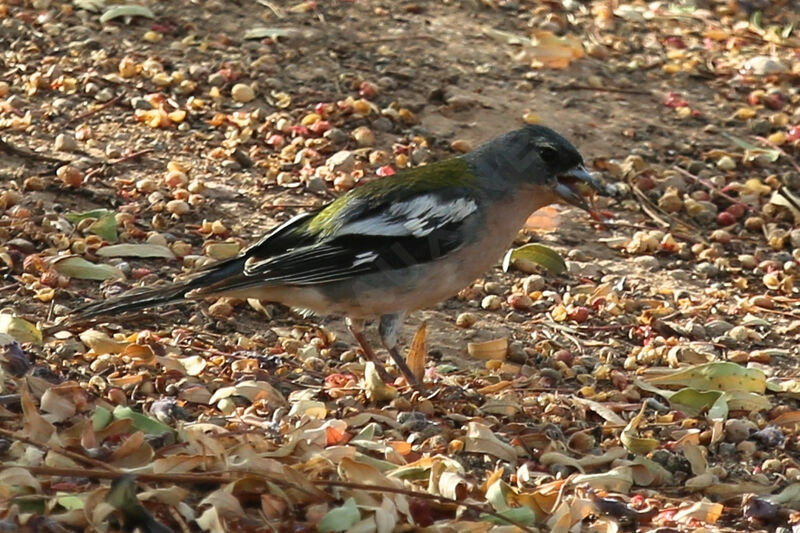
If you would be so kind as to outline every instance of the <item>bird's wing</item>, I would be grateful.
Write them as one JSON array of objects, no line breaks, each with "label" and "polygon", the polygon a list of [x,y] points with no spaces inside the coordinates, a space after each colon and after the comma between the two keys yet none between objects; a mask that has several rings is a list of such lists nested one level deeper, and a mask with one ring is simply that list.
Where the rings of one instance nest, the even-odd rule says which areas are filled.
[{"label": "bird's wing", "polygon": [[263,284],[281,284],[306,285],[338,281],[372,272],[396,269],[433,261],[463,246],[475,232],[482,218],[477,197],[458,191],[441,190],[434,192],[421,192],[391,204],[357,201],[350,204],[345,212],[337,213],[338,220],[335,231],[314,237],[312,229],[315,214],[293,228],[285,238],[298,242],[297,246],[275,253],[282,246],[276,246],[271,237],[263,239],[245,252],[244,276],[231,281],[227,288],[241,288]]}]

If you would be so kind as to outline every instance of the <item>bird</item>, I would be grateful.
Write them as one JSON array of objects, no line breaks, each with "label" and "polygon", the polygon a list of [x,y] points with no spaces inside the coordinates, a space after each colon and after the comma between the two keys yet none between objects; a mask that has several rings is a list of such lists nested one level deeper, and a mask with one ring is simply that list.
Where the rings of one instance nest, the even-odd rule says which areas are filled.
[{"label": "bird", "polygon": [[233,258],[213,263],[182,279],[163,286],[137,288],[73,311],[71,322],[170,304],[216,297],[255,298],[322,315],[344,316],[349,331],[385,381],[390,378],[365,336],[366,323],[377,320],[381,342],[410,386],[420,386],[398,349],[398,331],[408,313],[433,305],[452,296],[489,270],[512,243],[531,213],[549,204],[563,202],[593,213],[585,197],[592,190],[603,195],[611,194],[605,183],[586,169],[582,155],[567,139],[542,125],[528,125],[498,136],[464,154],[404,170],[357,186],[321,208],[295,216],[272,230]]}]

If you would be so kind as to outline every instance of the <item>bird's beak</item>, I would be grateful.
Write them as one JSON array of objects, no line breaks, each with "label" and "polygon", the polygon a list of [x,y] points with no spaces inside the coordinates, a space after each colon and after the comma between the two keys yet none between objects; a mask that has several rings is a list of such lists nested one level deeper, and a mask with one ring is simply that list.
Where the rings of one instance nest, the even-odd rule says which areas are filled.
[{"label": "bird's beak", "polygon": [[586,211],[592,211],[585,198],[592,189],[603,195],[610,195],[611,193],[604,183],[599,179],[591,174],[583,165],[579,165],[561,175],[557,176],[555,190],[559,197],[569,204],[576,206]]}]

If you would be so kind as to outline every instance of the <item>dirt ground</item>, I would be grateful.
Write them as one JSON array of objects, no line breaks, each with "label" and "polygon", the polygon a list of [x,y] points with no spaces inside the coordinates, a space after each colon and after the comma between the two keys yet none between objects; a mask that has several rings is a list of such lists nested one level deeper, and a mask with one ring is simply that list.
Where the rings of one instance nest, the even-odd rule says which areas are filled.
[{"label": "dirt ground", "polygon": [[[598,198],[598,207],[614,217],[602,225],[575,208],[553,207],[533,217],[517,241],[545,243],[567,259],[567,275],[496,267],[456,297],[411,315],[400,333],[404,347],[427,321],[428,367],[448,368],[428,378],[493,396],[507,382],[525,408],[516,415],[486,414],[479,419],[512,441],[550,421],[568,436],[597,424],[610,423],[590,455],[619,444],[620,427],[573,397],[605,403],[627,423],[648,395],[634,385],[634,380],[709,361],[732,361],[788,383],[798,374],[800,322],[797,288],[800,210],[775,203],[775,190],[800,195],[796,145],[800,134],[800,42],[790,26],[799,18],[787,2],[670,2],[488,0],[267,2],[258,0],[141,2],[154,16],[117,17],[105,24],[81,2],[0,0],[0,237],[5,267],[0,308],[41,330],[107,290],[184,275],[212,243],[235,242],[244,246],[298,212],[325,204],[363,177],[448,157],[529,121],[551,126],[575,143],[594,172],[623,191],[617,199]],[[745,420],[753,430],[779,426],[785,437],[780,448],[744,452],[734,446],[747,441],[715,436],[706,414],[651,413],[647,433],[674,456],[684,434],[658,425],[696,418],[706,469],[678,470],[673,484],[640,490],[588,484],[636,509],[638,493],[651,505],[676,510],[705,501],[723,503],[722,519],[710,512],[639,520],[607,511],[580,489],[558,503],[594,502],[595,508],[570,524],[579,530],[612,522],[623,529],[697,530],[773,530],[796,523],[792,498],[767,517],[742,512],[742,495],[776,493],[800,481],[795,423],[774,422],[797,408],[791,384],[765,408],[732,407],[729,420]],[[304,348],[323,326],[338,339],[308,365],[306,376],[275,385],[286,396],[308,385],[325,402],[326,376],[364,372],[340,317],[301,317],[269,303],[260,310],[236,301],[182,306],[96,327],[120,339],[150,329],[164,352],[206,358],[234,354],[191,382],[212,392],[251,375],[228,367],[235,360],[275,356],[279,367],[303,365]],[[146,413],[159,398],[175,398],[192,419],[238,428],[232,413],[190,401],[163,384],[95,388],[78,327],[24,347],[31,369],[7,370],[3,392],[19,399],[27,375],[55,383],[78,382],[90,406],[127,403]],[[112,210],[121,242],[190,245],[189,258],[103,260],[96,253],[101,243],[86,224],[64,229],[64,214]],[[255,530],[291,523],[310,531],[319,520],[306,501],[293,510],[254,513],[245,502],[247,519],[220,512],[222,523]],[[125,281],[98,282],[54,273],[48,261],[69,249],[93,262],[115,264],[127,274]],[[489,362],[468,356],[466,344],[500,338],[511,341],[507,361]],[[427,523],[419,512],[398,514],[400,524],[459,526],[454,510],[441,503]],[[461,457],[474,502],[490,502],[485,485],[489,470]],[[727,492],[682,491],[682,481],[719,466],[714,483],[739,486]],[[215,529],[172,514],[160,499],[155,514],[172,527]],[[3,416],[5,430],[22,432],[21,407],[12,401]],[[563,532],[554,507],[527,526]],[[542,471],[542,482],[565,479],[565,473],[539,464],[541,450],[525,459]],[[348,169],[327,169],[331,156],[347,148],[356,155]],[[447,401],[434,393],[431,419],[446,420]],[[524,403],[544,390],[556,395],[552,408]],[[86,408],[55,423],[58,434],[92,409]],[[105,378],[135,374],[126,358]],[[410,401],[385,407],[401,412],[425,399],[405,393]],[[347,409],[379,409],[361,394]],[[185,211],[171,215],[168,201],[187,200]],[[515,309],[511,298],[526,291],[531,302]],[[461,422],[448,421],[451,440],[461,438]],[[422,444],[409,458],[444,448]],[[463,313],[473,314],[471,328],[455,324]],[[100,486],[76,481],[83,495]],[[552,54],[567,54],[565,64],[552,63]],[[20,518],[3,506],[6,522]],[[189,496],[193,506],[209,491]],[[471,507],[463,520],[479,521]],[[676,196],[677,210],[661,199]],[[265,406],[258,416],[279,416]],[[90,519],[79,527],[100,527]],[[258,39],[245,32],[261,28]]]}]

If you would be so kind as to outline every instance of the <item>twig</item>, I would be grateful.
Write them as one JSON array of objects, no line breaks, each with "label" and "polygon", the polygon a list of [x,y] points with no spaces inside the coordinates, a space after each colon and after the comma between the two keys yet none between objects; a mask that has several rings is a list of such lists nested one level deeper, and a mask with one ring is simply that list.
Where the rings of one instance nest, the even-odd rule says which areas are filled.
[{"label": "twig", "polygon": [[709,181],[693,174],[678,166],[672,167],[679,172],[679,173],[704,186],[716,194],[735,204],[741,205],[748,211],[753,211],[754,209],[750,206],[731,196],[716,187]]},{"label": "twig", "polygon": [[66,164],[70,163],[70,161],[41,154],[38,153],[26,148],[22,148],[15,146],[2,138],[0,138],[0,150],[4,151],[11,154],[19,156],[23,158],[51,163]]},{"label": "twig", "polygon": [[[63,448],[59,446],[43,443],[6,429],[0,428],[0,434],[9,438],[27,443],[47,451],[51,451],[82,463],[104,469],[115,477],[121,474],[120,470],[113,466],[93,458],[82,455]],[[84,470],[77,469],[79,472]]]},{"label": "twig", "polygon": [[119,102],[124,98],[124,94],[120,94],[102,104],[92,109],[74,117],[66,121],[65,125],[68,125],[78,121],[81,121],[97,113],[114,105]]},{"label": "twig", "polygon": [[[532,529],[512,519],[478,505],[433,494],[396,487],[388,486],[381,486],[337,480],[309,480],[316,486],[346,488],[371,492],[401,494],[409,497],[436,501],[464,507],[479,513],[484,513],[515,526],[528,533],[533,533]],[[226,484],[234,481],[241,476],[258,476],[280,485],[298,488],[294,483],[284,479],[258,472],[244,470],[195,474],[183,474],[167,473],[163,474],[147,473],[136,473],[137,480],[148,482],[197,484],[202,483]],[[45,475],[69,477],[82,477],[94,479],[114,479],[122,473],[105,470],[18,465],[4,463],[0,465],[0,470],[16,467],[24,469],[35,475]]]},{"label": "twig", "polygon": [[143,155],[153,152],[155,150],[150,148],[144,149],[116,159],[101,163],[96,167],[87,172],[84,179],[87,181],[95,175],[100,173],[114,165],[138,158]]},{"label": "twig", "polygon": [[259,4],[264,6],[271,10],[278,19],[282,19],[286,16],[282,9],[273,3],[267,0],[256,0]]},{"label": "twig", "polygon": [[630,94],[652,96],[653,92],[644,90],[613,87],[595,87],[590,85],[574,84],[568,84],[564,85],[552,87],[553,90],[587,90],[602,92]]},{"label": "twig", "polygon": [[127,155],[107,162],[106,165],[115,165],[121,163],[138,158],[149,153],[154,152],[154,148],[147,148]]},{"label": "twig", "polygon": [[433,494],[420,492],[397,487],[385,486],[378,486],[360,483],[332,480],[311,480],[311,483],[321,486],[327,486],[353,489],[379,493],[386,492],[404,495],[415,498],[433,500],[465,507],[476,512],[487,514],[515,526],[521,530],[529,533],[533,533],[532,529],[517,521],[490,510],[486,510],[482,506]]},{"label": "twig", "polygon": [[415,34],[413,35],[404,35],[388,37],[358,40],[353,42],[353,44],[367,44],[400,41],[427,40],[441,44],[445,44],[442,41],[432,36],[423,34]]}]

